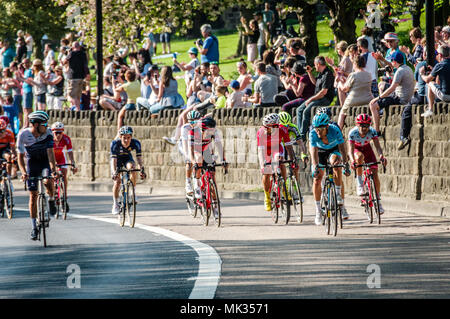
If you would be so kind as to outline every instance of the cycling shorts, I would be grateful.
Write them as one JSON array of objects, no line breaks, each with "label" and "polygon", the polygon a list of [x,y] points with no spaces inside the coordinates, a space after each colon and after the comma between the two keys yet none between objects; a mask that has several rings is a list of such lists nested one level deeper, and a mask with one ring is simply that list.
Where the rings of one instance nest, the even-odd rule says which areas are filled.
[{"label": "cycling shorts", "polygon": [[[365,145],[367,146],[355,146],[354,153],[359,152],[360,152],[363,154],[364,158],[364,162],[367,163],[375,162],[378,160],[377,159],[370,144]],[[369,168],[375,169],[379,168],[377,164],[374,165],[373,165]]]},{"label": "cycling shorts", "polygon": [[[48,161],[41,161],[29,159],[26,166],[27,168],[27,174],[31,177],[37,177],[45,175],[46,176],[50,175],[51,169],[50,171],[50,166]],[[29,191],[37,191],[38,189],[38,181],[36,180],[27,180],[27,187]],[[42,171],[46,170],[46,172]]]}]

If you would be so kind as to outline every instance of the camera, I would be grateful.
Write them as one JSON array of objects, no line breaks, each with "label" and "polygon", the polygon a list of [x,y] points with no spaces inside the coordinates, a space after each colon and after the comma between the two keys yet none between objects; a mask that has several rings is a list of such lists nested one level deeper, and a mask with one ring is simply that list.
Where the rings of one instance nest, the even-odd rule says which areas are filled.
[{"label": "camera", "polygon": [[394,70],[391,68],[393,67],[387,66],[383,68],[379,68],[378,71],[378,75],[380,76],[384,74],[385,73],[390,73]]},{"label": "camera", "polygon": [[198,39],[193,43],[196,44],[198,43],[200,46],[203,46],[203,40],[199,38],[200,39]]}]

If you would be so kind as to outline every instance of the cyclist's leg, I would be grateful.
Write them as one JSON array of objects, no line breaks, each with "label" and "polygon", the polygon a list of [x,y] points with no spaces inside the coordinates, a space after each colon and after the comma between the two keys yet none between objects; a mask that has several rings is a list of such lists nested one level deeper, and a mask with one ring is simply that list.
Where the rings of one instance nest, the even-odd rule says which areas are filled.
[{"label": "cyclist's leg", "polygon": [[66,199],[67,202],[67,189],[68,185],[67,172],[68,172],[67,167],[61,167],[61,172],[63,177],[64,185],[64,196]]},{"label": "cyclist's leg", "polygon": [[[363,167],[360,167],[356,168],[356,180],[357,194],[360,195],[363,193],[364,182],[362,177],[363,171]],[[360,165],[364,163],[365,159],[364,154],[360,151],[355,149],[354,154],[354,158],[357,165]]]},{"label": "cyclist's leg", "polygon": [[[333,171],[334,179],[336,187],[336,193],[337,201],[340,206],[344,205],[344,198],[345,198],[343,190],[343,185],[342,168],[340,167],[338,168],[334,168]],[[337,165],[342,163],[342,158],[340,153],[336,151],[330,155],[330,164],[333,165]]]},{"label": "cyclist's leg", "polygon": [[201,173],[203,162],[203,158],[202,153],[198,152],[194,152],[194,157],[195,163],[197,167],[194,172],[195,176],[193,183],[195,193],[197,198],[199,198],[201,194],[201,188],[202,184],[201,177]]},{"label": "cyclist's leg", "polygon": [[6,165],[7,175],[10,176],[11,176],[12,167],[11,160],[12,155],[11,154],[10,150],[9,149],[4,152],[3,151],[2,157],[7,161]]},{"label": "cyclist's leg", "polygon": [[192,175],[193,167],[192,163],[188,160],[185,160],[185,167],[186,179],[185,183],[186,193],[192,193]]},{"label": "cyclist's leg", "polygon": [[[130,176],[131,175],[130,179],[134,187],[135,185],[136,187],[137,173],[138,172],[131,172]],[[134,161],[128,161],[126,164],[126,168],[129,170],[135,169],[135,165],[136,166]]]}]

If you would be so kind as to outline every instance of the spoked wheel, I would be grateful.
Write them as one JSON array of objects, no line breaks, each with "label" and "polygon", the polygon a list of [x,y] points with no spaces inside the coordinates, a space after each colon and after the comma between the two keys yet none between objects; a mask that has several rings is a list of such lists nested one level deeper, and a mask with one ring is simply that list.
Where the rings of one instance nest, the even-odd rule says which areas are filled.
[{"label": "spoked wheel", "polygon": [[4,211],[5,209],[8,217],[8,219],[12,219],[13,215],[13,208],[14,204],[13,199],[13,195],[11,182],[8,178],[4,183],[4,188],[3,192],[4,196]]},{"label": "spoked wheel", "polygon": [[330,190],[330,229],[333,233],[333,237],[337,235],[338,225],[338,217],[340,213],[340,208],[337,203],[336,192],[335,186],[333,184]]},{"label": "spoked wheel", "polygon": [[46,217],[46,211],[47,209],[46,200],[45,196],[43,196],[39,195],[38,200],[38,209],[39,227],[38,225],[39,233],[39,239],[40,241],[41,232],[42,234],[43,243],[44,247],[47,247],[46,229],[48,226],[49,221]]},{"label": "spoked wheel", "polygon": [[187,195],[186,198],[187,209],[188,209],[190,215],[195,218],[197,215],[198,210],[198,206],[196,205],[194,195]]},{"label": "spoked wheel", "polygon": [[128,220],[129,226],[133,228],[135,224],[136,214],[135,190],[134,186],[130,180],[127,185],[127,194],[128,196],[126,208],[126,214],[128,218]]},{"label": "spoked wheel", "polygon": [[118,218],[119,224],[122,228],[124,226],[126,217],[126,213],[127,199],[127,195],[126,191],[122,191],[120,196],[119,203],[120,208]]},{"label": "spoked wheel", "polygon": [[272,219],[275,224],[278,223],[279,213],[279,204],[281,201],[279,197],[279,191],[277,183],[274,180],[272,183],[270,201],[271,199],[271,215]]},{"label": "spoked wheel", "polygon": [[280,186],[280,205],[281,211],[280,209],[282,221],[286,224],[288,224],[290,219],[290,205],[289,196],[287,191],[286,184],[283,178],[279,178],[278,182]]},{"label": "spoked wheel", "polygon": [[290,179],[290,183],[289,190],[291,194],[293,206],[296,217],[298,223],[302,223],[303,219],[303,200],[302,196],[301,191],[296,178],[295,177],[291,177]]},{"label": "spoked wheel", "polygon": [[65,221],[67,217],[66,197],[65,194],[65,186],[63,180],[61,179],[58,184],[59,184],[57,192],[58,192],[57,197],[58,195],[57,208],[57,213],[56,217],[57,219],[60,214]]},{"label": "spoked wheel", "polygon": [[203,199],[202,202],[201,208],[202,222],[204,226],[208,226],[209,222],[209,218],[211,213],[210,208],[207,208],[207,204],[205,199]]},{"label": "spoked wheel", "polygon": [[370,202],[368,194],[366,194],[361,197],[362,203],[363,204],[366,216],[370,224],[374,223],[373,222],[373,215],[372,206]]},{"label": "spoked wheel", "polygon": [[216,226],[219,227],[221,226],[221,211],[219,195],[215,182],[212,179],[209,181],[210,185],[210,190],[211,210],[213,215],[214,221]]},{"label": "spoked wheel", "polygon": [[5,204],[4,206],[5,197],[3,191],[1,191],[0,198],[0,216],[3,218],[5,215]]},{"label": "spoked wheel", "polygon": [[381,218],[379,205],[378,198],[376,192],[375,184],[373,178],[370,178],[370,191],[373,205],[372,206],[376,220],[377,224],[381,224]]}]

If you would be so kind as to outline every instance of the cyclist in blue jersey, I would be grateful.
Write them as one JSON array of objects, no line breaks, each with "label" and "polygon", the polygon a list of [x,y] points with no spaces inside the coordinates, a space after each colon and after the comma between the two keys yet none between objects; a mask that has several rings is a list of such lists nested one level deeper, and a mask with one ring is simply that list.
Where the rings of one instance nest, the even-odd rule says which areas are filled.
[{"label": "cyclist in blue jersey", "polygon": [[[42,176],[49,176],[50,174],[55,178],[59,177],[56,168],[56,164],[53,147],[54,143],[53,135],[51,129],[46,126],[50,116],[44,111],[37,111],[29,114],[27,118],[31,126],[19,131],[17,143],[18,162],[22,175],[22,180],[27,183],[27,186],[30,193],[29,202],[29,207],[32,224],[31,240],[37,240],[38,234],[36,218],[37,216],[38,182],[30,178]],[[53,217],[56,213],[56,207],[54,197],[54,187],[53,178],[45,179],[44,184],[46,188],[49,200],[48,201],[50,213]]]},{"label": "cyclist in blue jersey", "polygon": [[[342,164],[342,159],[346,166],[344,173],[347,177],[350,173],[347,155],[345,148],[345,140],[338,126],[329,123],[329,118],[327,114],[323,113],[314,116],[313,123],[314,130],[310,131],[309,136],[311,163],[312,162],[313,192],[316,208],[315,225],[321,225],[322,221],[321,207],[320,203],[321,195],[321,183],[324,173],[324,169],[320,169],[317,165],[326,165],[328,162],[332,165]],[[341,187],[343,183],[342,176],[342,168],[334,168],[334,178],[336,186],[336,192],[337,202],[340,206],[344,204],[344,200],[341,194]],[[343,218],[348,217],[343,212]]]},{"label": "cyclist in blue jersey", "polygon": [[[114,180],[113,193],[113,199],[112,214],[116,215],[120,213],[119,200],[119,195],[121,180],[118,170],[122,168],[130,169],[135,169],[136,165],[133,159],[131,152],[136,150],[136,158],[139,166],[141,179],[145,179],[146,177],[145,171],[142,158],[141,143],[136,139],[132,138],[133,130],[130,126],[122,126],[119,130],[119,138],[112,141],[110,149],[112,179]],[[136,172],[131,172],[131,180],[134,186],[136,185]]]}]

